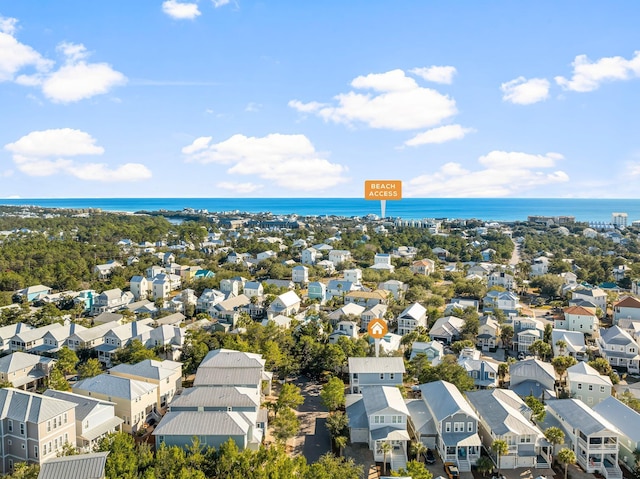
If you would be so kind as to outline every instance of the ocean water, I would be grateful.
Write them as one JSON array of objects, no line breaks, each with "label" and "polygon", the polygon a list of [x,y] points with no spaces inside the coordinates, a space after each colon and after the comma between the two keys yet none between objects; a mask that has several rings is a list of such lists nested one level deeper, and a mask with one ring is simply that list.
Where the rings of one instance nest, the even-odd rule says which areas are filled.
[{"label": "ocean water", "polygon": [[[386,201],[386,216],[407,219],[438,218],[480,219],[498,221],[513,221],[526,220],[528,215],[561,216],[575,216],[578,221],[610,222],[612,212],[627,212],[629,222],[640,219],[640,199],[560,199],[496,198],[483,199],[443,198],[409,198],[398,201]],[[124,211],[128,212],[165,210],[179,211],[185,208],[204,209],[210,212],[217,212],[237,210],[243,212],[269,212],[276,214],[363,216],[370,214],[381,214],[380,202],[354,198],[72,198],[68,199],[0,199],[1,205],[32,205],[55,208],[97,208],[108,211]]]}]

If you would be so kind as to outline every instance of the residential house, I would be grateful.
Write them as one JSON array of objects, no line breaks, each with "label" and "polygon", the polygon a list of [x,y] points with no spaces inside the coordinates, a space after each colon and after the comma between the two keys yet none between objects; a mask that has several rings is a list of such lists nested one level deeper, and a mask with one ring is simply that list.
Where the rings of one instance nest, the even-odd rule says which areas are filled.
[{"label": "residential house", "polygon": [[416,341],[411,345],[410,361],[420,354],[424,354],[433,367],[440,363],[444,355],[444,347],[442,343],[437,341],[422,342]]},{"label": "residential house", "polygon": [[580,299],[591,302],[598,308],[603,311],[606,311],[607,307],[607,301],[608,297],[606,293],[602,289],[598,288],[582,288],[572,291],[572,300]]},{"label": "residential house", "polygon": [[143,335],[148,335],[152,329],[146,321],[135,321],[118,326],[106,332],[103,337],[103,343],[95,347],[98,353],[98,360],[107,367],[111,367],[113,355],[118,351],[126,346],[136,337]]},{"label": "residential house", "polygon": [[[367,443],[372,452],[376,462],[388,461],[392,470],[406,467],[407,459],[407,449],[410,438],[407,428],[409,413],[399,388],[391,386],[368,386],[359,394],[351,394],[346,397],[347,406],[346,410],[349,421],[350,439],[352,443]],[[383,451],[383,444],[388,444],[392,447],[388,454]]]},{"label": "residential house", "polygon": [[328,317],[334,327],[340,320],[344,319],[353,318],[351,319],[359,318],[365,309],[364,307],[354,303],[349,303],[344,306],[340,308],[329,313]]},{"label": "residential house", "polygon": [[342,263],[346,262],[351,260],[351,255],[350,251],[344,250],[332,250],[328,254],[328,260],[333,263],[336,267]]},{"label": "residential house", "polygon": [[[160,347],[164,348],[162,354],[166,359],[175,360],[180,357],[185,340],[186,330],[177,325],[165,324],[160,324],[149,332],[136,336],[133,340],[137,339],[149,349]],[[183,314],[177,313],[170,316],[176,316],[184,318]],[[168,316],[160,319],[159,321],[167,320]]]},{"label": "residential house", "polygon": [[436,381],[420,385],[420,389],[423,400],[435,425],[437,436],[435,445],[439,455],[443,462],[452,462],[457,465],[460,471],[470,471],[480,457],[482,444],[478,432],[478,417],[460,391],[452,384],[445,381]]},{"label": "residential house", "polygon": [[315,249],[311,248],[307,248],[301,251],[301,263],[304,264],[310,264],[312,265],[316,263],[316,260],[318,252]]},{"label": "residential house", "polygon": [[426,331],[427,325],[427,320],[426,309],[420,304],[416,302],[409,306],[407,306],[397,318],[398,328],[397,330],[399,335],[405,335],[414,331],[418,328],[424,328]]},{"label": "residential house", "polygon": [[[561,329],[553,329],[552,332],[551,344],[554,356],[571,356],[580,361],[587,359],[587,349],[584,334],[577,331],[569,331]],[[559,345],[557,344],[561,341],[565,343]]]},{"label": "residential house", "polygon": [[44,344],[44,336],[50,331],[57,329],[64,329],[63,325],[59,323],[53,323],[48,325],[33,329],[27,330],[22,330],[14,335],[9,341],[9,349],[12,351],[23,351],[27,352],[32,350],[35,348]]},{"label": "residential house", "polygon": [[292,268],[292,281],[297,284],[305,284],[309,282],[309,271],[308,267],[301,265],[297,265]]},{"label": "residential house", "polygon": [[567,369],[566,374],[568,389],[571,397],[582,401],[590,407],[598,404],[611,395],[612,387],[611,379],[607,375],[602,375],[596,370],[585,362],[580,362],[575,365]]},{"label": "residential house", "polygon": [[115,403],[115,415],[123,420],[122,431],[129,433],[135,433],[151,419],[158,420],[160,415],[155,412],[158,405],[158,386],[151,383],[118,376],[106,373],[97,376],[81,380],[72,387],[73,393],[92,398]]},{"label": "residential house", "polygon": [[395,267],[393,265],[391,261],[391,254],[376,253],[374,257],[374,264],[370,267],[371,269],[388,271],[392,273]]},{"label": "residential house", "polygon": [[480,252],[483,261],[491,261],[495,255],[497,251],[491,248],[486,248]]},{"label": "residential house", "polygon": [[108,278],[112,274],[114,270],[118,268],[122,268],[122,265],[119,261],[111,260],[104,264],[96,265],[93,269],[93,273],[97,275],[99,280],[104,280]]},{"label": "residential house", "polygon": [[182,284],[181,276],[171,273],[167,273],[165,274],[160,274],[154,277],[151,285],[153,298],[157,299],[161,298],[166,299],[169,295],[171,291],[175,291],[180,289]]},{"label": "residential house", "polygon": [[481,352],[472,348],[465,348],[460,353],[458,361],[458,365],[462,366],[470,377],[474,380],[474,385],[479,388],[494,388],[498,386],[498,363],[481,358]]},{"label": "residential house", "polygon": [[397,280],[392,279],[384,282],[379,283],[378,288],[380,290],[387,291],[391,293],[396,300],[401,299],[404,295],[408,287],[404,282]]},{"label": "residential house", "polygon": [[10,351],[11,339],[20,333],[34,329],[33,327],[25,323],[19,322],[17,323],[0,327],[0,352],[5,352]]},{"label": "residential house", "polygon": [[514,350],[528,354],[528,348],[535,340],[543,338],[544,326],[541,321],[531,317],[523,317],[517,316],[506,322],[513,326],[515,335],[514,336],[513,348]]},{"label": "residential house", "polygon": [[0,393],[0,416],[2,439],[2,461],[0,467],[0,473],[7,474],[13,472],[14,465],[20,462],[26,462],[32,464],[38,464],[61,453],[65,444],[75,442],[75,404],[70,402],[12,388],[1,388]]},{"label": "residential house", "polygon": [[599,321],[596,315],[590,310],[581,306],[571,306],[564,309],[564,315],[556,318],[554,328],[562,329],[570,331],[576,331],[594,336],[598,333]]},{"label": "residential house", "polygon": [[[246,281],[232,278],[233,279],[222,279],[220,282],[220,292],[223,293],[223,297],[236,296],[239,294],[244,285]],[[207,289],[204,291],[213,291]]]},{"label": "residential house", "polygon": [[256,260],[259,262],[278,257],[277,256],[277,252],[271,250],[267,250],[256,254]]},{"label": "residential house", "polygon": [[504,272],[494,272],[490,274],[489,273],[487,285],[490,289],[491,288],[496,286],[505,288],[505,289],[510,291],[515,288],[516,284],[514,276]]},{"label": "residential house", "polygon": [[284,329],[289,329],[291,325],[292,318],[285,316],[281,315],[277,315],[272,318],[264,318],[261,324],[266,327],[271,321],[278,327]]},{"label": "residential house", "polygon": [[108,374],[157,385],[157,407],[160,412],[163,412],[168,404],[173,398],[182,388],[182,363],[167,360],[161,361],[147,359],[135,364],[120,364],[109,369]]},{"label": "residential house", "polygon": [[400,357],[379,357],[371,358],[349,357],[348,361],[350,385],[350,394],[359,394],[365,386],[400,386],[403,382],[403,376],[405,372],[404,360]]},{"label": "residential house", "polygon": [[559,426],[565,434],[565,443],[575,453],[578,465],[589,474],[598,472],[608,479],[618,479],[623,477],[618,463],[620,431],[608,421],[581,401],[574,399],[552,399],[547,401],[547,417],[545,421],[545,426],[550,425]]},{"label": "residential house", "polygon": [[15,352],[6,356],[0,358],[0,381],[11,384],[14,388],[26,390],[34,390],[38,387],[44,386],[47,379],[56,361],[54,359],[21,352]]},{"label": "residential house", "polygon": [[47,286],[41,285],[34,285],[17,291],[16,295],[20,297],[21,301],[19,302],[32,302],[39,299],[44,296],[50,294],[53,288]]},{"label": "residential house", "polygon": [[261,282],[255,281],[247,281],[244,286],[243,294],[249,298],[255,297],[260,299],[264,294],[264,288]]},{"label": "residential house", "polygon": [[39,345],[31,349],[32,352],[39,354],[49,354],[58,353],[61,348],[66,345],[70,336],[77,332],[88,329],[76,323],[68,323],[59,328],[55,328],[46,332],[42,339],[42,344]]},{"label": "residential house", "polygon": [[476,346],[483,351],[489,351],[494,352],[496,351],[500,335],[500,326],[497,320],[492,315],[486,315],[480,318],[480,323],[477,336],[476,334]]},{"label": "residential house", "polygon": [[104,291],[95,297],[93,305],[89,315],[96,316],[104,312],[114,312],[124,307],[128,304],[134,301],[134,295],[130,292],[123,292],[119,288]]},{"label": "residential house", "polygon": [[420,275],[428,275],[432,274],[435,270],[435,261],[428,259],[423,259],[421,260],[415,261],[411,264],[410,269],[412,273]]},{"label": "residential house", "polygon": [[448,250],[438,247],[432,249],[432,252],[437,256],[439,260],[443,261],[447,260],[446,259],[449,255],[450,254]]},{"label": "residential house", "polygon": [[[542,432],[532,422],[532,411],[517,394],[510,390],[500,389],[474,391],[467,393],[467,399],[479,418],[481,435],[485,449],[492,455],[495,462],[499,463],[500,469],[532,468],[550,468],[552,460],[552,448],[546,440]],[[497,458],[491,447],[495,440],[504,440],[508,445],[507,453]]]},{"label": "residential house", "polygon": [[389,292],[380,289],[373,291],[352,291],[343,296],[345,304],[353,303],[361,306],[365,308],[370,308],[379,304],[388,304]]},{"label": "residential house", "polygon": [[440,340],[446,344],[450,344],[461,339],[465,321],[461,318],[454,316],[445,316],[437,320],[431,328],[429,332],[429,335],[432,340]]},{"label": "residential house", "polygon": [[556,375],[553,366],[549,363],[543,362],[537,359],[531,358],[512,363],[509,367],[509,377],[510,379],[509,388],[521,397],[532,395],[537,398],[542,399],[556,397],[555,389],[556,379]]},{"label": "residential house", "polygon": [[330,275],[334,274],[336,270],[335,266],[331,261],[327,260],[321,260],[316,263],[316,267],[317,266],[323,269],[326,275]]},{"label": "residential house", "polygon": [[[99,325],[106,323],[115,323],[122,324],[124,316],[118,313],[104,312],[95,317],[91,318],[91,322],[94,326]],[[122,311],[126,309],[133,312],[137,314],[136,310],[140,309],[142,304],[146,304],[153,303],[145,301],[144,302],[129,303]]]},{"label": "residential house", "polygon": [[324,304],[327,298],[327,294],[326,285],[323,283],[317,281],[309,283],[307,295],[310,300],[319,300],[320,304]]},{"label": "residential house", "polygon": [[493,269],[494,265],[487,263],[478,263],[471,266],[467,269],[467,275],[473,275],[478,276],[482,278],[487,278],[491,273]]},{"label": "residential house", "polygon": [[[197,300],[196,307],[196,312],[208,312],[213,309],[214,306],[220,303],[226,299],[225,293],[224,292],[213,289],[206,288],[201,295]],[[238,296],[237,292],[229,296],[231,297]],[[236,285],[236,289],[237,291],[237,283],[232,283]]]},{"label": "residential house", "polygon": [[615,303],[613,307],[613,324],[618,324],[621,319],[629,319],[636,320],[640,321],[640,300],[632,296],[628,296],[623,299]]},{"label": "residential house", "polygon": [[135,301],[138,301],[146,299],[151,296],[152,290],[151,284],[149,280],[144,276],[136,275],[131,278],[130,283],[130,291],[133,295]]},{"label": "residential house", "polygon": [[45,396],[70,402],[75,404],[75,420],[76,424],[75,445],[78,449],[84,453],[92,452],[98,445],[101,439],[112,433],[120,430],[123,420],[115,415],[115,403],[64,391],[60,391],[49,389],[42,394]]},{"label": "residential house", "polygon": [[274,316],[280,314],[288,316],[299,312],[301,304],[301,300],[294,291],[288,291],[280,295],[273,300],[269,306],[267,312],[268,316]]},{"label": "residential house", "polygon": [[277,287],[275,288],[293,290],[296,286],[294,282],[290,280],[276,279],[267,279],[263,281],[266,286],[271,285]]},{"label": "residential house", "polygon": [[385,304],[378,304],[369,308],[360,314],[360,319],[361,317],[360,327],[362,331],[366,331],[370,322],[374,319],[379,318],[384,318],[387,311],[388,306]]},{"label": "residential house", "polygon": [[358,339],[358,332],[359,328],[356,322],[352,321],[344,320],[338,322],[335,327],[334,331],[330,334],[329,339],[329,343],[337,343],[340,337],[345,337],[351,339]]},{"label": "residential house", "polygon": [[354,285],[358,285],[361,283],[362,279],[362,270],[358,268],[353,268],[355,269],[345,269],[343,272],[343,276],[345,280],[350,282],[354,284]]},{"label": "residential house", "polygon": [[[380,339],[378,343],[380,350],[385,354],[390,354],[400,350],[401,344],[402,336],[394,333],[389,332]],[[370,347],[376,347],[376,342],[373,337],[369,337],[369,341]]]},{"label": "residential house", "polygon": [[640,450],[640,414],[616,398],[609,396],[593,407],[593,410],[618,429],[619,433],[619,462],[632,472],[636,469],[636,451]]},{"label": "residential house", "polygon": [[264,394],[270,394],[273,373],[265,371],[265,361],[260,354],[248,353],[226,349],[219,349],[208,352],[198,368],[194,382],[194,386],[219,387],[232,386],[252,388],[260,391]]},{"label": "residential house", "polygon": [[549,258],[545,256],[541,256],[533,259],[531,266],[530,273],[530,277],[535,277],[544,275],[548,273],[549,265]]},{"label": "residential house", "polygon": [[477,312],[479,308],[479,301],[474,299],[466,298],[452,298],[450,302],[445,306],[444,315],[447,316],[454,316],[457,314],[462,315],[465,309],[471,307]]},{"label": "residential house", "polygon": [[242,312],[242,310],[250,304],[250,299],[245,294],[241,294],[238,296],[232,297],[214,305],[208,312],[212,317],[212,318],[224,323],[231,325],[232,329],[235,328]]},{"label": "residential house", "polygon": [[638,353],[638,345],[629,334],[618,326],[613,326],[607,329],[601,328],[598,343],[601,355],[608,361],[611,366],[626,369],[631,374],[636,374],[640,373],[640,356]]},{"label": "residential house", "polygon": [[94,290],[83,290],[78,292],[78,295],[73,299],[74,305],[81,304],[83,308],[83,312],[87,312],[91,310],[96,293]]},{"label": "residential house", "polygon": [[518,295],[509,291],[499,291],[491,290],[487,294],[483,299],[483,309],[484,313],[490,313],[497,309],[503,311],[507,316],[514,315],[518,315],[521,308]]},{"label": "residential house", "polygon": [[77,352],[83,349],[92,349],[103,344],[104,344],[104,337],[106,333],[120,326],[122,322],[118,321],[114,321],[101,324],[81,331],[77,331],[67,339],[67,346],[72,350]]},{"label": "residential house", "polygon": [[38,479],[60,479],[73,477],[75,479],[106,479],[106,461],[109,451],[105,452],[96,452],[70,456],[54,457],[42,462],[38,476]]}]

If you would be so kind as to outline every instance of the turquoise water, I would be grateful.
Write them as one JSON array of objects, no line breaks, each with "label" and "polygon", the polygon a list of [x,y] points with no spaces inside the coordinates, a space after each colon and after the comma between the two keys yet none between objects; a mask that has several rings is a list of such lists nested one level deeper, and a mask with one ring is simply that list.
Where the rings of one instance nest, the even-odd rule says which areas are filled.
[{"label": "turquoise water", "polygon": [[[629,216],[629,222],[640,218],[640,199],[556,199],[492,198],[488,199],[434,198],[411,198],[398,201],[387,201],[385,214],[389,217],[400,217],[405,219],[440,218],[481,219],[485,220],[508,221],[526,220],[529,215],[546,215],[551,216],[566,215],[575,216],[578,221],[611,221],[611,212],[626,212]],[[45,207],[74,208],[98,208],[110,211],[170,210],[174,211],[186,208],[203,209],[213,212],[238,210],[244,212],[270,212],[275,214],[362,216],[369,214],[380,214],[380,202],[354,198],[75,198],[71,199],[0,199],[0,205],[35,205]]]}]

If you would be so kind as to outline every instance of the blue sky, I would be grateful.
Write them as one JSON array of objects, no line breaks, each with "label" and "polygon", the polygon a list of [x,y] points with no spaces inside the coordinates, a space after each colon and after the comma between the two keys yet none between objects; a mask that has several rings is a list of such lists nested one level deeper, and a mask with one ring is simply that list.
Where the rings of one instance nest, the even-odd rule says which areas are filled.
[{"label": "blue sky", "polygon": [[554,1],[382,1],[116,0],[0,0],[0,197],[360,197],[365,179],[401,179],[405,197],[551,197],[638,198],[640,173],[640,35],[638,2]]}]

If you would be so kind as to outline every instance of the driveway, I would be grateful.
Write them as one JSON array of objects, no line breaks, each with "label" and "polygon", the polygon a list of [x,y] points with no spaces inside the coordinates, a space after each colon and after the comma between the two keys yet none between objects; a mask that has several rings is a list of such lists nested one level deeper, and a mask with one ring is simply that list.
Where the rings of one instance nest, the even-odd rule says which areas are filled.
[{"label": "driveway", "polygon": [[305,400],[303,404],[298,408],[297,413],[300,423],[300,428],[297,435],[293,438],[294,454],[303,454],[308,463],[316,462],[321,456],[331,450],[331,445],[330,436],[326,426],[326,420],[328,413],[322,405],[319,394],[321,390],[321,385],[302,376],[297,378],[294,382],[300,389]]}]

